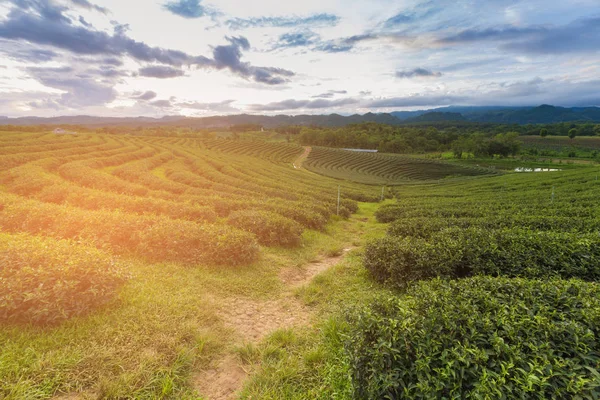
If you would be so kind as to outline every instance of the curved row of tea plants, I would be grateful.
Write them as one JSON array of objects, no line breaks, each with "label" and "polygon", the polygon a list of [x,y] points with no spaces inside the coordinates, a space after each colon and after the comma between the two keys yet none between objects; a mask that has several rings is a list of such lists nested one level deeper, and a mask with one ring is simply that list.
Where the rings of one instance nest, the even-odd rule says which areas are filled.
[{"label": "curved row of tea plants", "polygon": [[486,169],[441,162],[436,160],[422,159],[398,155],[367,153],[320,147],[314,147],[303,165],[308,169],[322,175],[369,184],[375,184],[396,185],[411,182],[419,182],[458,177],[467,177],[488,175],[494,173]]},{"label": "curved row of tea plants", "polygon": [[395,296],[383,298],[354,314],[347,346],[356,398],[597,398],[600,394],[600,333],[598,326],[600,315],[600,220],[600,183],[596,180],[597,168],[582,168],[545,174],[512,174],[485,179],[416,187],[405,186],[397,190],[397,202],[380,207],[376,214],[378,222],[391,222],[387,236],[369,243],[364,254],[364,265],[374,279],[395,291]]}]

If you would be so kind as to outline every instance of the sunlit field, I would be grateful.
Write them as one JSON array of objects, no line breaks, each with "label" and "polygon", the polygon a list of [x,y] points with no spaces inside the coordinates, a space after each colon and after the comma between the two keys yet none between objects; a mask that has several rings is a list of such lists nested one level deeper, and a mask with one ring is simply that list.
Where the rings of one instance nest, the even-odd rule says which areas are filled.
[{"label": "sunlit field", "polygon": [[[514,174],[411,157],[365,154],[261,140],[259,133],[249,138],[188,138],[93,134],[61,135],[47,132],[3,132],[0,136],[0,343],[0,399],[97,399],[364,398],[437,396],[445,386],[450,397],[474,393],[493,397],[498,390],[563,397],[591,395],[598,392],[598,270],[599,184],[597,167],[583,165],[568,171]],[[423,360],[449,372],[441,375],[431,370]],[[489,373],[497,377],[491,384],[480,384]],[[434,352],[436,348],[452,350],[452,354]],[[503,319],[514,321],[515,331]],[[462,325],[467,331],[450,329]]]}]

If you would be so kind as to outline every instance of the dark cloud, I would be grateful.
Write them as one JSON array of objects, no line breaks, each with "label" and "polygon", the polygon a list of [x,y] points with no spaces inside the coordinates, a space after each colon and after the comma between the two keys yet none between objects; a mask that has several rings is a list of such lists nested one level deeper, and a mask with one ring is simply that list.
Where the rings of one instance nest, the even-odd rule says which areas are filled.
[{"label": "dark cloud", "polygon": [[165,66],[155,65],[156,66],[151,66],[140,68],[138,72],[140,76],[147,77],[157,78],[162,79],[179,77],[184,76],[184,71],[180,69],[174,68],[169,66]]},{"label": "dark cloud", "polygon": [[281,84],[289,81],[286,78],[293,76],[293,72],[288,70],[270,67],[258,67],[241,61],[242,54],[242,50],[248,50],[250,46],[248,40],[243,37],[227,37],[229,45],[216,46],[213,50],[214,65],[218,69],[227,69],[243,77],[253,79],[254,81],[271,85]]},{"label": "dark cloud", "polygon": [[372,95],[372,92],[370,91],[361,91],[358,93],[362,96],[368,96]]},{"label": "dark cloud", "polygon": [[109,12],[108,8],[103,7],[93,4],[86,0],[71,0],[72,3],[88,10],[94,10],[103,14],[108,14]]},{"label": "dark cloud", "polygon": [[579,19],[562,26],[527,26],[523,27],[509,26],[494,27],[482,29],[471,29],[463,30],[455,34],[440,38],[437,42],[442,45],[448,45],[467,44],[484,41],[499,42],[501,50],[532,54],[563,54],[596,51],[600,50],[600,16]]},{"label": "dark cloud", "polygon": [[339,94],[347,94],[347,91],[345,90],[338,91],[334,90],[330,90],[326,92],[318,95],[313,96],[310,98],[321,98],[325,99],[332,98],[336,95]]},{"label": "dark cloud", "polygon": [[174,1],[170,1],[163,5],[165,9],[175,14],[185,18],[191,19],[198,18],[206,16],[213,16],[217,14],[217,11],[209,7],[203,6],[200,0],[176,0]]},{"label": "dark cloud", "polygon": [[434,72],[430,70],[423,68],[417,68],[407,71],[396,71],[395,76],[398,78],[427,78],[440,77],[443,75],[439,72]]},{"label": "dark cloud", "polygon": [[108,58],[104,58],[101,60],[100,61],[102,64],[116,66],[122,66],[123,64],[123,63],[120,59],[112,57],[106,57]]},{"label": "dark cloud", "polygon": [[251,111],[260,112],[281,111],[285,110],[308,109],[321,109],[332,108],[355,104],[359,102],[355,99],[349,98],[333,100],[320,99],[318,100],[299,100],[291,99],[279,102],[274,102],[262,105],[260,104],[254,104],[249,107]]},{"label": "dark cloud", "polygon": [[133,96],[132,99],[147,101],[151,100],[157,97],[157,93],[153,91],[147,91],[143,93],[136,96]]},{"label": "dark cloud", "polygon": [[245,19],[237,18],[229,19],[224,23],[234,30],[259,27],[271,27],[286,28],[304,26],[336,26],[340,19],[337,15],[323,13],[318,14],[314,14],[306,17],[292,16],[262,17]]},{"label": "dark cloud", "polygon": [[149,103],[151,105],[158,108],[171,108],[172,106],[171,102],[168,100],[157,100]]},{"label": "dark cloud", "polygon": [[0,50],[2,52],[8,57],[19,61],[32,63],[36,64],[51,61],[60,56],[59,54],[53,51],[44,49],[23,49],[19,46],[11,46],[7,43],[2,43],[2,50]]},{"label": "dark cloud", "polygon": [[85,71],[90,74],[95,75],[106,78],[115,78],[131,76],[129,72],[122,70],[118,70],[111,66],[100,66],[99,68],[89,69]]},{"label": "dark cloud", "polygon": [[185,108],[204,111],[221,112],[237,112],[241,110],[232,106],[235,100],[227,100],[220,102],[207,103],[199,102],[182,102],[175,104],[181,108]]},{"label": "dark cloud", "polygon": [[[249,63],[241,61],[242,51],[251,48],[248,40],[243,37],[227,38],[229,45],[213,47],[213,59],[202,56],[193,56],[181,51],[150,46],[142,42],[136,41],[127,36],[127,26],[115,24],[113,35],[104,32],[73,24],[71,20],[63,15],[64,7],[51,7],[33,0],[14,0],[18,5],[9,12],[8,18],[0,22],[0,38],[15,41],[25,41],[39,45],[46,45],[83,55],[114,57],[128,56],[138,61],[159,63],[175,67],[186,65],[192,65],[202,68],[227,69],[244,78],[271,85],[287,82],[289,77],[295,75],[291,71],[278,68],[253,66]],[[22,10],[37,10],[39,15]]]},{"label": "dark cloud", "polygon": [[114,82],[110,81],[104,82],[100,82],[93,76],[89,76],[75,73],[76,71],[71,67],[56,67],[52,68],[36,67],[30,67],[26,69],[29,75],[45,86],[67,92],[52,100],[55,103],[68,108],[78,108],[99,105],[103,105],[111,102],[116,99],[117,93],[113,88]]}]

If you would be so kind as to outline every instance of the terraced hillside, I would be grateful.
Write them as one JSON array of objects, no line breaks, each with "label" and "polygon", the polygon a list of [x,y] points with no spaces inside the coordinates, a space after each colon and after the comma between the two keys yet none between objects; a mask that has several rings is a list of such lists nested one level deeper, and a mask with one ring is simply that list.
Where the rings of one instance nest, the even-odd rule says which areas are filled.
[{"label": "terraced hillside", "polygon": [[304,163],[305,168],[322,175],[365,184],[388,185],[397,185],[405,183],[416,183],[449,178],[482,176],[494,173],[486,169],[441,162],[436,160],[421,159],[399,155],[372,153],[365,153],[321,147],[314,147]]},{"label": "terraced hillside", "polygon": [[[0,399],[53,398],[58,394],[91,390],[84,398],[194,398],[220,385],[193,385],[177,377],[189,376],[192,363],[199,370],[206,369],[216,354],[241,339],[230,331],[240,325],[231,321],[239,306],[231,301],[232,296],[246,308],[271,295],[275,299],[286,296],[277,272],[302,258],[309,260],[328,251],[329,223],[337,213],[342,220],[357,210],[357,200],[378,201],[380,190],[353,183],[344,184],[338,209],[338,181],[293,168],[293,160],[304,151],[300,146],[246,140],[124,136],[93,134],[59,135],[49,132],[4,132],[0,133],[0,342],[12,344],[0,351]],[[276,320],[251,332],[253,338],[300,319],[294,315],[292,319]],[[285,306],[271,300],[269,312],[287,315]]]}]

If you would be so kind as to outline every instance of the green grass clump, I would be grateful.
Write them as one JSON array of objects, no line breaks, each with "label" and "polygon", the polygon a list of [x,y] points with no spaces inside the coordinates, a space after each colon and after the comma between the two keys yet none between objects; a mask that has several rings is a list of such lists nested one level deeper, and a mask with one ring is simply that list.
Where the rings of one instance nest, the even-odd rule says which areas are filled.
[{"label": "green grass clump", "polygon": [[96,249],[83,246],[67,241],[59,241],[20,234],[16,235],[0,234],[0,310],[0,321],[22,323],[47,324],[55,324],[74,316],[82,315],[111,301],[119,287],[127,277],[122,267],[110,256]]},{"label": "green grass clump", "polygon": [[301,242],[301,236],[304,229],[299,223],[275,213],[257,210],[240,210],[232,213],[228,219],[228,224],[236,228],[250,232],[256,235],[257,239],[261,244],[269,246],[278,246],[293,247],[298,246]]},{"label": "green grass clump", "polygon": [[546,281],[487,277],[476,277],[454,281],[435,280],[418,283],[403,296],[383,298],[355,316],[353,323],[354,328],[346,347],[351,356],[354,398],[457,399],[516,398],[546,399],[553,398],[597,398],[600,393],[600,285],[575,281],[553,280]]},{"label": "green grass clump", "polygon": [[595,281],[600,279],[600,237],[596,234],[563,233],[514,229],[506,230],[491,230],[476,228],[449,228],[431,236],[429,240],[411,237],[386,237],[369,243],[365,249],[364,265],[378,282],[385,282],[395,287],[405,287],[409,282],[437,277],[458,278],[481,275],[539,278],[551,277],[574,278]]}]

